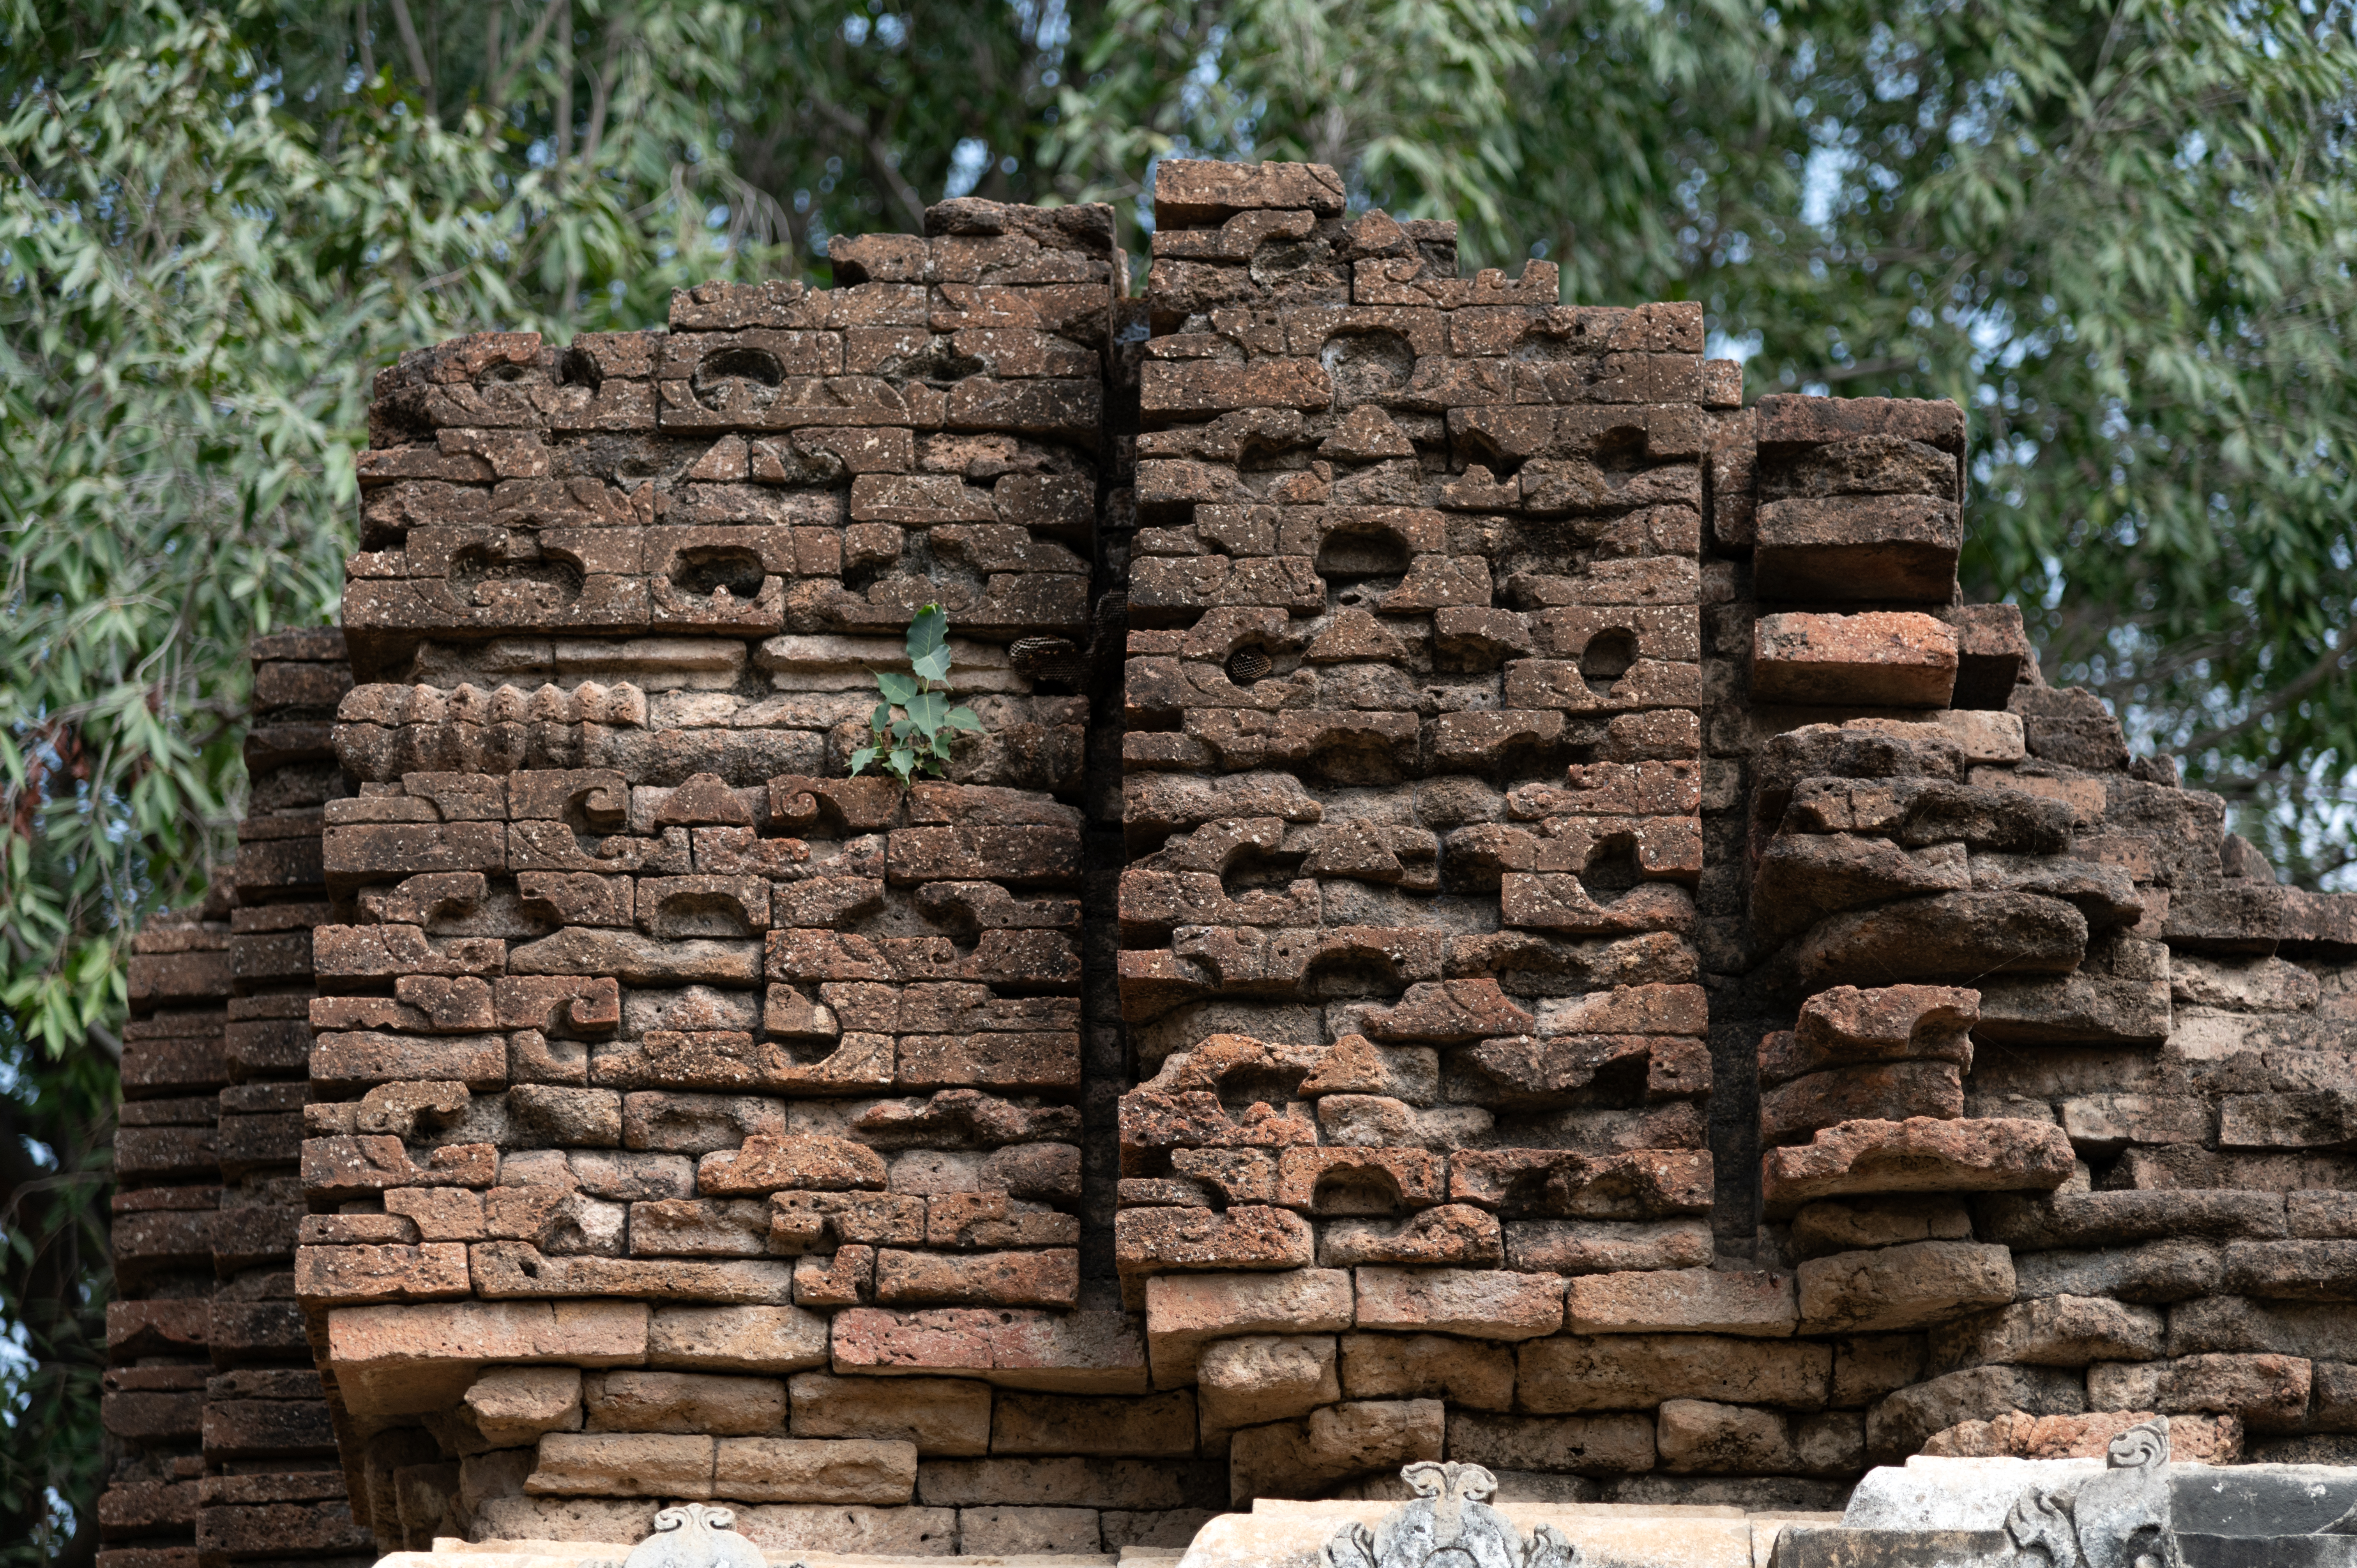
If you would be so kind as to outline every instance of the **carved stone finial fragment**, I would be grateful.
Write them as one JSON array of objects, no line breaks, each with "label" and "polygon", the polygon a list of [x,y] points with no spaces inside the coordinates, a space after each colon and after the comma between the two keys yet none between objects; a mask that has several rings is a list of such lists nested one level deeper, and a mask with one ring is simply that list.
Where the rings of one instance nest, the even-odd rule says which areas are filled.
[{"label": "carved stone finial fragment", "polygon": [[1386,1516],[1372,1530],[1356,1521],[1340,1527],[1322,1549],[1326,1568],[1426,1568],[1447,1555],[1452,1560],[1448,1568],[1465,1568],[1460,1557],[1476,1568],[1576,1568],[1578,1549],[1551,1526],[1542,1525],[1527,1544],[1507,1518],[1483,1503],[1496,1490],[1496,1478],[1484,1467],[1471,1464],[1421,1462],[1403,1467],[1402,1478],[1420,1495]]},{"label": "carved stone finial fragment", "polygon": [[764,1559],[759,1548],[734,1530],[734,1512],[695,1502],[660,1510],[654,1518],[654,1533],[637,1545],[624,1561],[623,1568],[762,1568]]},{"label": "carved stone finial fragment", "polygon": [[2005,1526],[2023,1563],[2042,1563],[2049,1568],[2180,1568],[2181,1559],[2172,1527],[2168,1417],[2162,1416],[2122,1431],[2107,1444],[2107,1469],[2061,1487],[2033,1488],[2016,1500]]}]

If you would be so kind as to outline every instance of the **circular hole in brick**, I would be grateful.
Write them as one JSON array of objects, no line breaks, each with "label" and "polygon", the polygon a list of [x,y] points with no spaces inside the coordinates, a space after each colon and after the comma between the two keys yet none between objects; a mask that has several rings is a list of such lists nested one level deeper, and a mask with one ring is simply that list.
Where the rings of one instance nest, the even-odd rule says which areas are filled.
[{"label": "circular hole in brick", "polygon": [[1274,661],[1266,651],[1257,648],[1247,647],[1239,650],[1230,656],[1226,665],[1226,674],[1232,683],[1241,686],[1249,686],[1274,672]]},{"label": "circular hole in brick", "polygon": [[1641,426],[1625,425],[1609,428],[1595,439],[1592,460],[1601,468],[1615,472],[1633,470],[1645,465],[1647,455],[1646,435]]},{"label": "circular hole in brick", "polygon": [[1622,628],[1609,628],[1590,638],[1581,654],[1580,671],[1587,687],[1595,694],[1606,695],[1637,660],[1637,641],[1633,633]]}]

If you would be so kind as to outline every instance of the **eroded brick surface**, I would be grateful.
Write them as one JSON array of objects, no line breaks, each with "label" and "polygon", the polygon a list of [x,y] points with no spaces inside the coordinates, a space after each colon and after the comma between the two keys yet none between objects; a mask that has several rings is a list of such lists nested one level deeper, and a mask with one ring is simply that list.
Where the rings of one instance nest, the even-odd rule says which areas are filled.
[{"label": "eroded brick surface", "polygon": [[[1459,276],[1450,227],[1350,212],[1333,170],[1163,161],[1142,298],[1102,210],[943,203],[924,234],[837,239],[834,287],[708,285],[677,296],[668,333],[472,337],[407,356],[380,378],[342,642],[314,633],[258,649],[253,800],[229,893],[142,933],[133,964],[108,1422],[127,1453],[101,1513],[112,1550],[328,1560],[439,1535],[635,1540],[663,1500],[718,1499],[774,1550],[988,1553],[1171,1545],[1251,1497],[1354,1495],[1422,1457],[1488,1464],[1534,1498],[1828,1506],[1862,1466],[1912,1453],[2088,1455],[2144,1410],[2184,1415],[2179,1457],[2334,1456],[2357,1419],[2353,901],[2290,890],[2088,693],[2046,687],[2016,610],[1956,602],[1967,425],[1953,403],[1769,396],[1748,409],[1695,306],[1565,306],[1551,264]],[[934,600],[952,618],[955,686],[985,725],[939,783],[845,776],[909,616]]]}]

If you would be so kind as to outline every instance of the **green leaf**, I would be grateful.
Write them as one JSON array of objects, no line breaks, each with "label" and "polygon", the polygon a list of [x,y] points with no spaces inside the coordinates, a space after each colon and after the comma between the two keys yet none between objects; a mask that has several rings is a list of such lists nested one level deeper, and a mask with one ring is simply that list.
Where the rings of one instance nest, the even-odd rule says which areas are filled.
[{"label": "green leaf", "polygon": [[889,703],[905,706],[923,689],[917,679],[893,672],[877,672],[875,678],[878,687]]},{"label": "green leaf", "polygon": [[851,755],[848,771],[856,777],[877,759],[877,748],[871,746],[856,749]]},{"label": "green leaf", "polygon": [[974,733],[984,733],[984,725],[969,707],[960,705],[950,708],[944,715],[944,723],[947,726],[957,730]]},{"label": "green leaf", "polygon": [[906,706],[910,721],[930,738],[943,727],[950,701],[945,693],[927,692],[914,696]]},{"label": "green leaf", "polygon": [[920,610],[910,623],[907,636],[906,646],[912,668],[919,677],[926,681],[945,680],[950,664],[950,656],[947,645],[948,618],[938,604],[929,604]]},{"label": "green leaf", "polygon": [[916,753],[909,748],[894,748],[889,754],[889,765],[894,772],[905,780],[911,776],[917,758]]}]

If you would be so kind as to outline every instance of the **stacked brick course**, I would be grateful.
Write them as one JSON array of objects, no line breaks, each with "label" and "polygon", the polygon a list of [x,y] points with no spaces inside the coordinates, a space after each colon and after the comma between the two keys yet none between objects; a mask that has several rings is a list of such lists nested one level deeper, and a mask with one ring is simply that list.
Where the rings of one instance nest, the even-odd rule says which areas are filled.
[{"label": "stacked brick course", "polygon": [[[944,203],[923,235],[837,240],[834,290],[710,285],[676,297],[669,333],[476,336],[409,356],[381,378],[345,614],[355,686],[326,640],[265,649],[255,802],[231,899],[144,934],[126,1053],[116,1424],[137,1447],[107,1506],[126,1568],[492,1537],[636,1540],[663,1500],[721,1499],[770,1548],[965,1554],[1179,1544],[1217,1508],[1389,1489],[1410,1459],[1478,1461],[1521,1498],[1824,1505],[1867,1464],[1911,1453],[2092,1453],[2141,1411],[2172,1412],[2180,1455],[2355,1457],[2357,902],[2287,890],[2165,762],[2133,758],[2100,703],[2044,685],[2012,610],[1958,602],[1964,420],[1953,404],[1741,395],[1695,306],[1566,307],[1550,264],[1458,277],[1449,225],[1349,216],[1332,170],[1163,162],[1146,295],[1131,300],[1105,210]],[[938,601],[952,618],[952,684],[986,728],[914,789],[846,773],[911,615]]]},{"label": "stacked brick course", "polygon": [[[726,1498],[773,1545],[939,1545],[1099,1541],[1192,1525],[1199,1488],[1118,1460],[1173,1452],[1161,1423],[1074,1444],[1051,1435],[1075,1397],[1146,1391],[1142,1349],[1111,1294],[1082,1282],[1081,832],[1091,553],[1099,499],[1105,347],[1120,268],[1103,209],[1040,212],[969,201],[935,209],[932,235],[839,242],[834,291],[715,286],[679,296],[669,333],[581,338],[561,354],[529,337],[476,338],[409,358],[382,380],[348,618],[362,679],[340,709],[336,745],[361,791],[329,813],[324,854],[339,920],[321,928],[306,1180],[314,1210],[298,1271],[358,1440],[394,1468],[408,1539],[461,1527],[510,1535],[643,1532],[659,1498]],[[938,783],[845,777],[910,616],[937,601],[952,619],[952,683],[986,726]],[[1040,1480],[1028,1455],[1090,1452],[1117,1462]]]},{"label": "stacked brick course", "polygon": [[[1865,1407],[1864,1455],[2099,1453],[2111,1434],[2153,1412],[2169,1412],[2180,1457],[2352,1458],[2345,1336],[2319,1329],[2347,1299],[2351,1167],[2337,1108],[2357,1101],[2350,988],[2357,900],[2286,889],[2246,843],[2223,832],[2223,801],[2179,788],[2172,763],[2131,757],[2118,724],[2090,693],[2045,687],[2011,607],[1961,606],[1954,587],[1964,419],[1952,403],[1766,397],[1718,448],[1708,638],[1727,697],[1710,715],[1714,805],[1702,929],[1723,1054],[1757,1071],[1758,1188],[1722,1194],[1722,1220],[1763,1212],[1755,1259],[1792,1273],[1796,1335],[1830,1343],[1836,1392]],[[1707,1413],[1727,1467],[1770,1471],[1781,1455],[1733,1408]]]},{"label": "stacked brick course", "polygon": [[333,709],[351,682],[339,631],[278,633],[253,645],[253,713],[245,745],[250,792],[235,861],[219,870],[211,903],[152,923],[135,940],[123,1073],[125,1096],[117,1139],[113,1238],[120,1299],[110,1305],[105,1425],[130,1448],[100,1503],[103,1568],[369,1561],[370,1521],[354,1517],[326,1392],[296,1303],[292,1268],[304,1200],[297,1172],[308,1071],[312,929],[327,917],[319,846],[323,811],[349,789],[329,743]]},{"label": "stacked brick course", "polygon": [[1559,306],[1553,263],[1458,278],[1452,225],[1343,218],[1340,182],[1297,166],[1163,166],[1148,291],[1126,682],[1122,995],[1143,1083],[1123,1100],[1118,1261],[1161,1385],[1198,1384],[1205,1450],[1230,1454],[1232,1496],[1307,1495],[1366,1472],[1444,1455],[1519,1471],[1639,1444],[1631,1418],[1541,1422],[1512,1415],[1512,1346],[1563,1328],[1567,1283],[1665,1291],[1712,1261],[1706,1009],[1691,935],[1701,859],[1699,542],[1711,408],[1737,401],[1733,367],[1703,360],[1700,308],[1579,309]]}]

